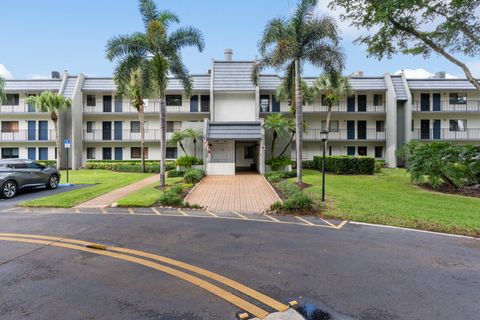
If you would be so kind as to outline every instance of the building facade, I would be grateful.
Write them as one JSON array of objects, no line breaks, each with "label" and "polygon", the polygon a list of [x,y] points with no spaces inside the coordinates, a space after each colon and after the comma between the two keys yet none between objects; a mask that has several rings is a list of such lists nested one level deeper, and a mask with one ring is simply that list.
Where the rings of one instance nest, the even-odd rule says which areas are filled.
[{"label": "building facade", "polygon": [[[402,165],[396,156],[396,150],[411,139],[423,141],[451,141],[461,144],[480,144],[480,94],[466,79],[406,79],[404,75],[385,75],[377,77],[352,77],[350,82],[355,94],[341,99],[333,108],[327,153],[331,155],[365,155],[384,160],[390,168]],[[137,112],[124,97],[118,95],[112,78],[88,77],[82,74],[75,75],[52,73],[53,78],[48,80],[6,80],[7,99],[0,107],[0,138],[1,158],[17,157],[44,160],[55,160],[55,135],[49,113],[39,113],[25,102],[26,98],[46,90],[60,93],[72,100],[72,107],[59,116],[60,140],[71,139],[69,166],[75,169],[83,167],[87,160],[127,160],[140,158],[140,129]],[[276,100],[276,92],[281,83],[279,75],[261,74],[257,86],[250,79],[255,61],[233,61],[228,50],[223,61],[213,61],[208,74],[192,75],[193,95],[187,98],[179,81],[173,78],[169,79],[167,91],[167,139],[176,131],[194,127],[202,131],[206,139],[197,143],[195,152],[192,144],[185,144],[187,154],[203,157],[207,174],[234,174],[239,170],[251,168],[263,173],[265,169],[265,160],[271,157],[269,153],[271,138],[262,128],[263,119],[273,113],[281,113],[288,117],[292,116],[288,102]],[[321,96],[316,101],[303,107],[306,130],[304,134],[303,157],[308,160],[321,153],[322,145],[320,131],[325,124],[327,107]],[[146,100],[145,113],[146,159],[160,159],[159,101]],[[167,159],[174,159],[183,154],[178,146],[170,145],[167,149]],[[286,137],[279,141],[279,149],[283,149],[290,139]],[[287,153],[295,160],[295,146],[293,142]],[[304,77],[307,84],[312,85],[316,78]]]}]

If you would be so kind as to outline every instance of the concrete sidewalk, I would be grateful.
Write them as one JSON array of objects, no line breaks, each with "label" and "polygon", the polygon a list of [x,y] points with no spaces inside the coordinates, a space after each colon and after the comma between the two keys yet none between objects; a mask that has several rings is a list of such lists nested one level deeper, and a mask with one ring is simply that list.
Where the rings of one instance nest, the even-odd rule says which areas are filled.
[{"label": "concrete sidewalk", "polygon": [[113,203],[133,192],[137,191],[142,188],[146,186],[150,185],[154,183],[160,179],[160,175],[155,175],[145,179],[126,186],[115,190],[95,198],[81,204],[74,208],[104,208],[109,206]]}]

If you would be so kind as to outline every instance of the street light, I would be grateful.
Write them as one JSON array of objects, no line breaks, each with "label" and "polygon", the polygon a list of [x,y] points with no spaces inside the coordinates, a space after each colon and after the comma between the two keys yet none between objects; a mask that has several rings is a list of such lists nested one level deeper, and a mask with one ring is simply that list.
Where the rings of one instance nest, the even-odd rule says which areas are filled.
[{"label": "street light", "polygon": [[322,201],[324,204],[325,200],[325,170],[326,150],[326,143],[328,139],[328,137],[329,131],[325,129],[322,129],[320,133],[321,133],[321,140],[323,143],[323,149],[322,168]]}]

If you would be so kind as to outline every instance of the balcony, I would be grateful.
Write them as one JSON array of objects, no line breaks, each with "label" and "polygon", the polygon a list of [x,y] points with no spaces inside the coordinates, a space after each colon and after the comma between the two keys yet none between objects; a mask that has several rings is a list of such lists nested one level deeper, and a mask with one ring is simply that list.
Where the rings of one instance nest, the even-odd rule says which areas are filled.
[{"label": "balcony", "polygon": [[447,128],[439,129],[425,129],[415,128],[412,133],[412,139],[417,140],[440,140],[463,141],[480,141],[480,128],[468,128],[462,131],[451,131]]},{"label": "balcony", "polygon": [[[33,105],[23,104],[25,103],[21,103],[17,105],[0,105],[0,113],[31,113],[33,114],[38,113],[36,109]],[[39,113],[42,114],[46,114],[44,113]]]},{"label": "balcony", "polygon": [[480,100],[467,100],[463,103],[452,103],[448,100],[442,100],[437,103],[433,103],[433,105],[427,104],[429,105],[422,105],[421,101],[417,101],[412,104],[412,111],[415,112],[480,112]]},{"label": "balcony", "polygon": [[[341,129],[339,130],[330,132],[328,136],[328,141],[356,141],[354,140],[363,141],[384,141],[386,138],[386,132],[377,132],[376,129],[354,130]],[[321,129],[307,129],[303,134],[303,139],[306,141],[321,141]]]},{"label": "balcony", "polygon": [[14,132],[0,132],[0,142],[44,142],[55,141],[55,130],[21,130]]},{"label": "balcony", "polygon": [[[361,113],[385,113],[385,105],[378,105],[368,104],[360,108],[358,105],[348,105],[347,101],[339,101],[336,105],[332,106],[332,112],[347,112],[352,113],[356,112]],[[303,111],[307,113],[316,113],[314,112],[322,113],[326,113],[328,110],[328,106],[324,105],[319,101],[309,104],[303,106]],[[291,112],[291,109],[287,101],[283,101],[280,103],[280,107],[279,111],[270,111],[260,107],[261,113],[277,112],[286,113]]]},{"label": "balcony", "polygon": [[[131,105],[129,101],[123,101],[119,102],[117,101],[105,106],[102,100],[97,100],[95,106],[88,106],[84,103],[83,111],[86,113],[104,114],[119,113],[137,113],[138,111]],[[205,107],[201,110],[197,111],[191,111],[190,105],[190,101],[183,101],[181,106],[166,106],[167,113],[196,113],[203,114],[210,112]],[[150,101],[145,101],[144,110],[145,113],[160,113],[160,100],[148,100]]]},{"label": "balcony", "polygon": [[[140,141],[140,132],[133,132],[130,130],[108,130],[96,129],[89,132],[86,130],[83,131],[83,141],[99,141],[103,142],[108,141]],[[145,129],[145,141],[160,141],[160,129]],[[174,132],[178,130],[174,130],[173,132],[167,132],[167,140],[169,140]]]}]

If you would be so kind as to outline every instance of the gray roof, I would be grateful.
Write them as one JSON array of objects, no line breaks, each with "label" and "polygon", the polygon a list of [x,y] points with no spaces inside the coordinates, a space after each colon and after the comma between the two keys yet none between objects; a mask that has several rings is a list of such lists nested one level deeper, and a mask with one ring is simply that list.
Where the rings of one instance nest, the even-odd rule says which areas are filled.
[{"label": "gray roof", "polygon": [[468,80],[464,79],[407,79],[408,85],[411,90],[446,90],[450,89],[455,90],[474,90],[476,89]]},{"label": "gray roof", "polygon": [[234,140],[257,140],[261,139],[262,132],[261,131],[261,122],[211,122],[208,124],[207,139]]},{"label": "gray roof", "polygon": [[116,91],[116,86],[113,80],[113,78],[94,78],[86,77],[82,88],[83,91],[100,91],[109,92]]},{"label": "gray roof", "polygon": [[255,63],[251,61],[239,62],[225,62],[216,61],[214,64],[214,91],[254,91],[255,87],[251,79],[253,68]]},{"label": "gray roof", "polygon": [[75,86],[77,82],[77,77],[75,76],[68,76],[67,82],[64,89],[62,93],[66,98],[70,98],[70,100],[73,96],[74,90],[75,90]]},{"label": "gray roof", "polygon": [[398,101],[399,100],[408,100],[407,90],[406,89],[403,83],[401,76],[391,76],[392,81],[395,92]]},{"label": "gray roof", "polygon": [[277,90],[278,88],[281,84],[282,80],[279,76],[275,75],[260,75],[259,78],[259,86],[261,90]]},{"label": "gray roof", "polygon": [[[359,78],[355,77],[349,79],[350,85],[354,91],[386,91],[387,87],[383,77],[363,77]],[[312,86],[317,78],[318,77],[304,77],[303,80],[305,80],[308,85]]]},{"label": "gray roof", "polygon": [[[210,75],[194,75],[192,76],[193,88],[195,90],[210,90]],[[182,91],[184,90],[182,85],[178,78],[169,78],[167,89],[167,90],[178,91]]]},{"label": "gray roof", "polygon": [[5,80],[5,90],[8,92],[15,92],[42,91],[47,90],[58,91],[60,88],[63,79],[43,79],[39,80]]}]

